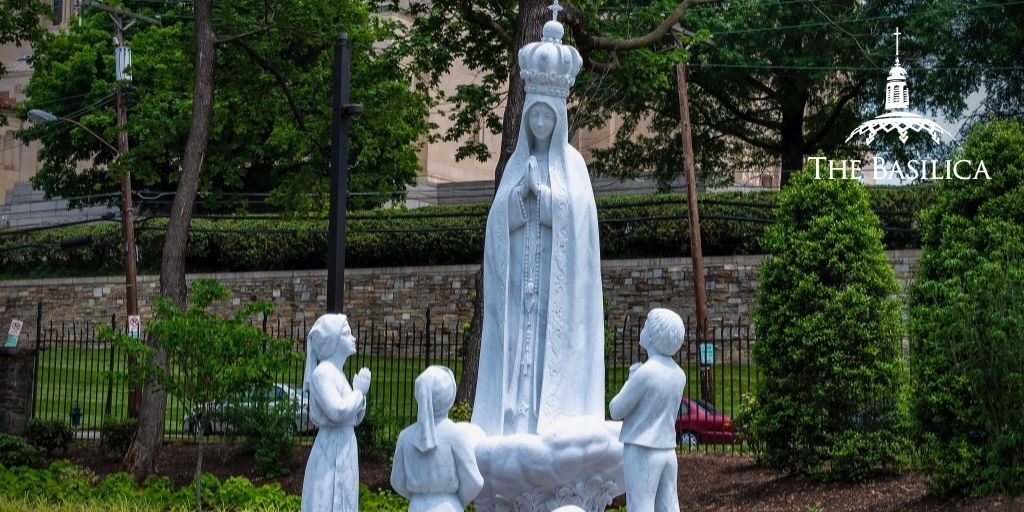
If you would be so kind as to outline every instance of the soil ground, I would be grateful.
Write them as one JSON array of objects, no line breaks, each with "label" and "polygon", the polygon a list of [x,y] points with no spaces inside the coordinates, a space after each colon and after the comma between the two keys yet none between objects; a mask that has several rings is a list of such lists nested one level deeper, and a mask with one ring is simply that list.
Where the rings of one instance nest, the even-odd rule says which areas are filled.
[{"label": "soil ground", "polygon": [[[681,453],[679,457],[679,489],[680,509],[684,512],[766,511],[825,512],[953,511],[962,512],[1024,512],[1024,499],[1012,500],[997,496],[979,500],[936,498],[928,495],[926,478],[912,474],[861,484],[819,484],[758,467],[748,456],[705,453]],[[212,473],[222,480],[230,476],[244,476],[256,483],[278,483],[289,493],[300,494],[305,463],[310,446],[299,446],[289,475],[274,479],[265,479],[255,473],[252,456],[233,444],[215,443],[208,446],[204,453],[204,472]],[[193,476],[196,451],[195,444],[165,444],[158,461],[157,474],[169,477],[178,487],[188,484]],[[89,468],[102,476],[119,470],[119,462],[104,457],[95,445],[78,445],[66,455],[75,463]],[[362,461],[360,469],[361,480],[372,489],[389,488],[390,468],[385,464]],[[622,505],[620,497],[615,505]]]}]

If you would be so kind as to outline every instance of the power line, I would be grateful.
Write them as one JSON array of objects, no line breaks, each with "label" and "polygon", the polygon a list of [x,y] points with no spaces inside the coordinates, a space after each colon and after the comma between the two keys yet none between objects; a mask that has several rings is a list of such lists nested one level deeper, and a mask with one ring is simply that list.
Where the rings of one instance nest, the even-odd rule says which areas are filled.
[{"label": "power line", "polygon": [[[714,32],[710,33],[712,37],[726,35],[746,34],[817,27],[824,27],[834,25],[903,19],[923,16],[924,12],[905,16],[884,15],[834,21],[811,22],[773,27],[761,27]],[[930,10],[926,14],[933,15],[938,13],[998,8],[1024,4],[1024,0],[1019,0],[998,4],[983,4],[972,6]]]}]

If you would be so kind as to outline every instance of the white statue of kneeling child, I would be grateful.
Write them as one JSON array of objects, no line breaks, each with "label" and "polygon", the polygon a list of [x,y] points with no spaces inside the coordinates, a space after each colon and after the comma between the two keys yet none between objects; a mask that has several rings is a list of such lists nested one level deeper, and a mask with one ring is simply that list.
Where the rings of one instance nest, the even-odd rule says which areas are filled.
[{"label": "white statue of kneeling child", "polygon": [[640,344],[649,354],[645,364],[636,363],[630,369],[630,375],[620,391],[611,401],[609,407],[611,419],[624,421],[619,438],[624,445],[623,459],[625,478],[627,510],[631,512],[678,512],[676,439],[674,425],[686,382],[686,375],[671,357],[681,348],[686,330],[679,315],[669,310],[658,308],[649,313],[640,337]]},{"label": "white statue of kneeling child", "polygon": [[354,376],[351,387],[342,371],[346,360],[356,352],[356,341],[346,316],[341,314],[326,314],[317,319],[307,337],[307,357],[303,382],[304,389],[309,392],[309,419],[319,428],[308,459],[303,484],[301,506],[301,512],[356,512],[358,508],[358,454],[354,427],[363,421],[366,409],[366,396],[370,387],[371,375],[369,369],[363,368]]},{"label": "white statue of kneeling child", "polygon": [[447,417],[456,397],[456,382],[451,370],[442,366],[430,366],[416,378],[414,395],[417,402],[417,422],[403,430],[399,435],[393,462],[391,485],[397,493],[410,500],[409,512],[461,512],[477,495],[483,487],[484,479],[478,468],[475,452],[476,443],[485,437],[484,432],[474,424],[453,422]]}]

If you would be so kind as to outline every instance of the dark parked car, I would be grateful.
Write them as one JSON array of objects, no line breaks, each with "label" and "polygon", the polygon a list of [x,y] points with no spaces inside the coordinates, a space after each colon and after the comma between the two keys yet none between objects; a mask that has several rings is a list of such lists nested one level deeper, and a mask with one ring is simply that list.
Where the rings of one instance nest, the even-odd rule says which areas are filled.
[{"label": "dark parked car", "polygon": [[675,427],[678,444],[691,447],[695,447],[700,444],[731,444],[737,441],[731,418],[721,413],[702,400],[684,397],[681,401]]}]

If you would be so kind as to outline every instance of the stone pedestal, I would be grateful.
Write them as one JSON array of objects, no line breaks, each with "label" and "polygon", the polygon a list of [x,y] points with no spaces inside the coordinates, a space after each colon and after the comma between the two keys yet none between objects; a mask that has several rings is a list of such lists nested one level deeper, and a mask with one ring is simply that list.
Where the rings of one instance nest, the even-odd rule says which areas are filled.
[{"label": "stone pedestal", "polygon": [[20,435],[24,432],[25,427],[31,416],[32,406],[32,393],[34,373],[35,355],[35,350],[15,348],[0,348],[0,432],[9,434]]},{"label": "stone pedestal", "polygon": [[489,437],[477,445],[476,451],[478,466],[485,479],[484,487],[475,500],[476,509],[481,512],[548,512],[564,506],[574,506],[589,512],[600,512],[625,491],[622,460],[623,444],[617,440],[621,429],[621,422],[608,422],[600,418],[579,417],[560,421],[550,434],[535,435],[523,434]]}]

